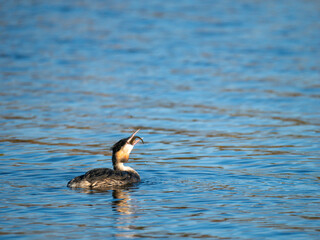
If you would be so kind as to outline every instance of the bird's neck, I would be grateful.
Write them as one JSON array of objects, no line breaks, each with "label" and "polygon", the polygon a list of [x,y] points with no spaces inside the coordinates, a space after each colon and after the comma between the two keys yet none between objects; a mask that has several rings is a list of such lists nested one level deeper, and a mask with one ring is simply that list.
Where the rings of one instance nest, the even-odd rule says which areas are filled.
[{"label": "bird's neck", "polygon": [[116,155],[115,157],[114,154],[112,158],[113,166],[114,170],[117,171],[124,171],[132,173],[134,177],[140,180],[140,176],[137,171],[136,171],[132,168],[127,166],[123,166],[125,165],[121,162],[117,161]]},{"label": "bird's neck", "polygon": [[136,172],[133,168],[126,166],[124,166],[123,162],[120,162],[117,157],[116,155],[113,155],[112,159],[114,171],[115,170],[121,171]]},{"label": "bird's neck", "polygon": [[125,167],[123,163],[117,163],[113,165],[114,170],[123,171],[136,171],[130,167],[126,166]]}]

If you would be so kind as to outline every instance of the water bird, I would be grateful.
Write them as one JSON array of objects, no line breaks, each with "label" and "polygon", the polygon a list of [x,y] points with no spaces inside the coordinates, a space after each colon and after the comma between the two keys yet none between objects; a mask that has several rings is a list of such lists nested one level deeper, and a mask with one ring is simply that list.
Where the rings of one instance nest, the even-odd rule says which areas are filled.
[{"label": "water bird", "polygon": [[113,169],[107,168],[99,168],[93,169],[80,176],[74,178],[68,182],[67,186],[71,188],[99,189],[106,189],[114,187],[127,185],[135,183],[140,182],[140,177],[138,173],[133,168],[123,165],[128,162],[130,154],[136,144],[140,141],[144,143],[142,138],[136,135],[140,129],[137,129],[129,138],[124,138],[115,143],[111,149],[112,151],[112,157]]}]

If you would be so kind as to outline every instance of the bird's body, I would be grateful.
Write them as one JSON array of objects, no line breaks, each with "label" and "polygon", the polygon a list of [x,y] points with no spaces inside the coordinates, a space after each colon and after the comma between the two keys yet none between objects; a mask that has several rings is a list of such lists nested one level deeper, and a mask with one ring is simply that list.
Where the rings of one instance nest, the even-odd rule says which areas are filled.
[{"label": "bird's body", "polygon": [[134,183],[140,182],[140,176],[137,172],[125,171],[114,170],[109,168],[96,168],[98,169],[93,169],[89,171],[83,175],[76,177],[68,183],[68,187],[75,188],[82,188],[99,189],[108,188],[116,186],[121,186],[128,185]]},{"label": "bird's body", "polygon": [[114,169],[106,168],[99,168],[93,169],[82,175],[74,178],[70,181],[69,181],[67,186],[71,188],[101,189],[105,189],[127,185],[135,183],[140,182],[140,176],[135,170],[130,167],[125,166],[122,164],[128,162],[129,156],[135,144],[137,144],[140,140],[143,142],[141,138],[134,135],[140,130],[138,130],[128,138],[123,139],[117,142],[112,148],[113,153],[112,158],[113,165]]}]

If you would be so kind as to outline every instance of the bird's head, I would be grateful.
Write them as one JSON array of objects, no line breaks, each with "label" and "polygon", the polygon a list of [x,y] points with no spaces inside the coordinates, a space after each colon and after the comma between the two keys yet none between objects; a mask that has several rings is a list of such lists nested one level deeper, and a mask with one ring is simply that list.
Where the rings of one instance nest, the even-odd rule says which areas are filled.
[{"label": "bird's head", "polygon": [[139,129],[135,131],[130,137],[119,140],[117,143],[115,143],[111,149],[113,153],[113,161],[119,162],[123,163],[128,162],[130,154],[134,146],[141,140],[142,143],[144,143],[142,138],[138,136],[135,136],[140,129]]}]

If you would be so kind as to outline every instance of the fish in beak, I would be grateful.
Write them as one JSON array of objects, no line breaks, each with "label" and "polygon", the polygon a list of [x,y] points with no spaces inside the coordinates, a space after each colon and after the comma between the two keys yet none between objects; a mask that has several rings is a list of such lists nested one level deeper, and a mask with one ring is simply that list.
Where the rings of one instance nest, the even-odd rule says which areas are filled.
[{"label": "fish in beak", "polygon": [[135,145],[141,140],[142,143],[144,143],[143,139],[141,137],[137,136],[135,136],[139,131],[141,129],[136,130],[129,138],[128,137],[127,143],[133,145],[133,146]]}]

